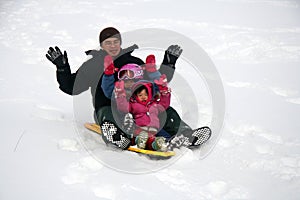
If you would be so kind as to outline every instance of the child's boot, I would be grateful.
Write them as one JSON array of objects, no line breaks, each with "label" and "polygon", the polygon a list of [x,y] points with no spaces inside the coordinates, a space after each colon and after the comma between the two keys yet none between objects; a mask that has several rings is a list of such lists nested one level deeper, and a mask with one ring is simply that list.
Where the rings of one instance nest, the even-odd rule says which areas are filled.
[{"label": "child's boot", "polygon": [[164,152],[168,150],[168,144],[166,142],[164,137],[156,137],[152,144],[152,148],[157,151],[162,151]]},{"label": "child's boot", "polygon": [[141,131],[139,135],[137,136],[136,137],[135,141],[137,145],[138,148],[145,149],[146,147],[146,143],[148,139],[148,137],[149,137],[147,132],[145,131]]}]

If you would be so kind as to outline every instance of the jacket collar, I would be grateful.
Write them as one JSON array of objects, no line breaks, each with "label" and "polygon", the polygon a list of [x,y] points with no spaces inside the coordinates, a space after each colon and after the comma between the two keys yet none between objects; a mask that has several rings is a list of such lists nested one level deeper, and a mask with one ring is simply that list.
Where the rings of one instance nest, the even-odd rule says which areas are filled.
[{"label": "jacket collar", "polygon": [[[121,50],[118,56],[116,57],[119,57],[125,54],[129,54],[127,53],[131,54],[134,50],[139,48],[138,45],[134,44],[134,45],[128,47],[124,49],[121,48]],[[103,50],[101,49],[99,50],[89,50],[85,51],[86,55],[92,55],[94,57],[100,55],[104,56],[108,54]]]}]

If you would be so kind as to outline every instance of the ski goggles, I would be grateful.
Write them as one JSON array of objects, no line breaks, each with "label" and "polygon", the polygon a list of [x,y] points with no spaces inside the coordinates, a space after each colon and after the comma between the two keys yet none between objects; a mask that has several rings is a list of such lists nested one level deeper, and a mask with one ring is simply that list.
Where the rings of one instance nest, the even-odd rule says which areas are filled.
[{"label": "ski goggles", "polygon": [[142,79],[143,77],[143,70],[139,69],[135,70],[129,69],[121,69],[118,73],[118,79],[121,80],[136,79]]},{"label": "ski goggles", "polygon": [[130,70],[123,70],[119,72],[118,75],[118,79],[120,80],[133,79],[135,78],[135,74],[134,71]]}]

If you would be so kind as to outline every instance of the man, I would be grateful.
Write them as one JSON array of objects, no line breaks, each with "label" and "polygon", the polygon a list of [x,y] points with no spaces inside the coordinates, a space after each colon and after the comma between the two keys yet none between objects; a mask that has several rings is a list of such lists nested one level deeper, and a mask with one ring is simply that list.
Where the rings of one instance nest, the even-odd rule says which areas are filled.
[{"label": "man", "polygon": [[[101,84],[104,72],[105,56],[110,55],[113,59],[114,67],[116,71],[126,64],[133,63],[140,65],[144,65],[144,62],[140,59],[131,55],[134,50],[138,48],[136,44],[126,49],[121,49],[122,41],[120,32],[111,26],[102,30],[99,36],[100,50],[90,50],[85,53],[92,56],[92,58],[83,63],[75,73],[71,73],[71,71],[66,51],[63,54],[58,47],[50,47],[46,56],[57,68],[56,74],[60,89],[64,92],[70,95],[76,95],[82,93],[90,88],[93,99],[93,105],[95,109],[96,123],[100,124],[103,132],[103,138],[106,143],[111,143],[125,150],[130,145],[130,141],[126,136],[116,125],[114,117],[111,108],[111,100],[105,96]],[[172,45],[165,51],[164,60],[159,70],[162,74],[166,74],[169,81],[171,80],[174,74],[175,64],[182,51],[182,49],[177,45]],[[169,134],[174,135],[178,132],[188,132],[188,136],[192,134],[191,128],[182,121],[176,111],[171,106],[167,111],[167,120],[163,127]],[[117,73],[114,73],[115,79],[117,81]],[[117,130],[113,132],[109,132],[108,130]],[[195,143],[193,137],[192,142],[190,143]]]}]

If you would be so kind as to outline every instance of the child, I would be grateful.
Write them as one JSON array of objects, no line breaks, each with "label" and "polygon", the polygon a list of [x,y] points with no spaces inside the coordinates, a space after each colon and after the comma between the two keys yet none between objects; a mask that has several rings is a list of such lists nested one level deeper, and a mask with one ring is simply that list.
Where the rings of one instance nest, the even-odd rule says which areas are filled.
[{"label": "child", "polygon": [[115,94],[117,109],[125,113],[131,113],[135,121],[136,127],[134,134],[136,136],[134,140],[138,147],[144,149],[148,149],[160,151],[167,151],[167,145],[164,137],[155,137],[159,132],[159,135],[164,135],[164,130],[158,131],[160,126],[159,117],[158,118],[159,113],[163,112],[169,107],[171,98],[170,91],[167,85],[166,75],[162,75],[159,80],[154,80],[154,83],[149,81],[141,80],[133,84],[131,90],[131,94],[129,99],[126,98],[125,86],[125,82],[131,78],[133,78],[135,74],[139,74],[138,68],[135,68],[135,70],[128,70],[130,64],[123,66],[127,70],[125,73],[123,67],[118,73],[119,81],[115,83]]}]

